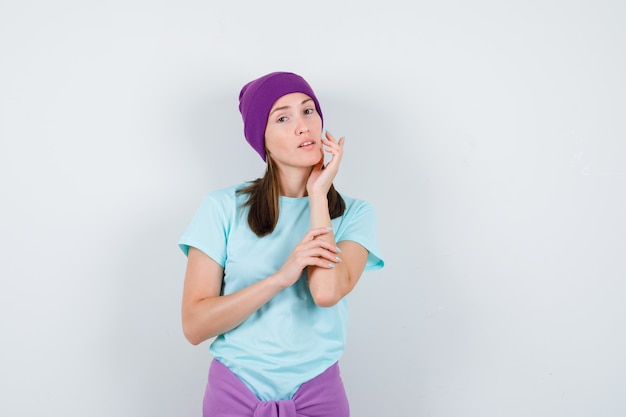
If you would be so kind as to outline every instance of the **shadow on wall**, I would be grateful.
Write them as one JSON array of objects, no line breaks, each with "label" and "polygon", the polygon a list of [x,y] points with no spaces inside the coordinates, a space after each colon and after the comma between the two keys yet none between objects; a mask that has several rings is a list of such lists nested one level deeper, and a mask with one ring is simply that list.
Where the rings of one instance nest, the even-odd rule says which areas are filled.
[{"label": "shadow on wall", "polygon": [[200,187],[195,189],[201,192],[205,190],[204,186],[208,186],[207,191],[211,189],[256,178],[264,174],[265,164],[246,142],[243,133],[243,124],[238,108],[237,93],[232,91],[221,91],[215,94],[200,98],[191,105],[185,125],[186,133],[183,145],[188,150],[185,154],[186,161],[182,161],[201,178],[194,178],[192,182]]}]

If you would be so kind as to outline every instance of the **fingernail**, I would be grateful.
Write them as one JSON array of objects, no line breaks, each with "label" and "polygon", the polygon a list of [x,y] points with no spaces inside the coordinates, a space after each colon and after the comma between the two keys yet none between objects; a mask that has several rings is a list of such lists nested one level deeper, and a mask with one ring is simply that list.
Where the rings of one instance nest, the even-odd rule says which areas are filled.
[{"label": "fingernail", "polygon": [[336,245],[336,249],[338,253],[341,253],[342,252],[340,248],[337,246]]},{"label": "fingernail", "polygon": [[340,258],[336,256],[335,255],[335,260],[336,258],[337,262],[341,262],[342,261],[341,258]]},{"label": "fingernail", "polygon": [[330,263],[328,263],[328,265],[330,268],[334,268],[334,264]]},{"label": "fingernail", "polygon": [[326,227],[327,230],[333,230],[333,227],[331,226]]}]

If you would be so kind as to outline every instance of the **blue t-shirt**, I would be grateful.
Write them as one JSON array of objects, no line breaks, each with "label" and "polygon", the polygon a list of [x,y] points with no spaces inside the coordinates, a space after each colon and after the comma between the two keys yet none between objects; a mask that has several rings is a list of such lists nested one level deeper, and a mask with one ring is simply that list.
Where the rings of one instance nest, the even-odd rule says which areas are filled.
[{"label": "blue t-shirt", "polygon": [[[309,290],[305,270],[299,280],[293,285],[281,291],[237,327],[217,337],[211,345],[210,351],[214,358],[223,363],[249,387],[261,401],[291,399],[301,384],[319,375],[339,359],[344,350],[348,320],[348,309],[345,297],[333,307],[323,308],[315,304]],[[224,294],[233,293],[271,275],[280,269],[294,248],[310,228],[309,198],[279,197],[279,218],[275,231],[259,239],[249,227],[247,220],[249,208],[243,206],[249,195],[235,193],[245,183],[208,193],[179,242],[180,247],[186,255],[190,246],[201,250],[224,268]],[[369,254],[365,270],[379,269],[384,265],[377,242],[375,213],[370,203],[341,195],[347,205],[344,215],[331,220],[336,242],[347,240],[355,241],[367,249]]]}]

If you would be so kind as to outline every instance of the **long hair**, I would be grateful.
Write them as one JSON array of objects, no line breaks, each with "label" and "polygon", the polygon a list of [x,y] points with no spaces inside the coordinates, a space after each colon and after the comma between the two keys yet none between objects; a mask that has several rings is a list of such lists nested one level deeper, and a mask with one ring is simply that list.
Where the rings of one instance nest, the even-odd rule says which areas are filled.
[{"label": "long hair", "polygon": [[[249,185],[237,191],[238,194],[248,194],[248,198],[244,204],[244,207],[249,207],[248,222],[250,228],[258,237],[262,237],[272,233],[275,228],[278,221],[279,211],[279,200],[280,192],[278,170],[269,153],[267,156],[267,167],[264,176],[255,180]],[[335,189],[332,184],[327,194],[329,213],[332,220],[344,214],[345,209],[345,202],[339,193]]]}]

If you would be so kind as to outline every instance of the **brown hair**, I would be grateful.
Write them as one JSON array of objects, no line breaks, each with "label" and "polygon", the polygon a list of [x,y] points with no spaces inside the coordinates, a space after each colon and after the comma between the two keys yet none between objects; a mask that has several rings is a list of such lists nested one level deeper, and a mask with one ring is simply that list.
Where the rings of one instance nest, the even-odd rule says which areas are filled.
[{"label": "brown hair", "polygon": [[[258,237],[262,237],[273,232],[278,221],[279,211],[279,201],[280,191],[278,174],[278,170],[269,153],[267,159],[267,168],[264,176],[255,180],[249,185],[236,191],[239,194],[248,194],[248,198],[243,207],[249,207],[248,222],[250,228]],[[332,220],[344,214],[345,209],[345,202],[339,193],[335,189],[332,184],[327,194],[329,213]]]}]

